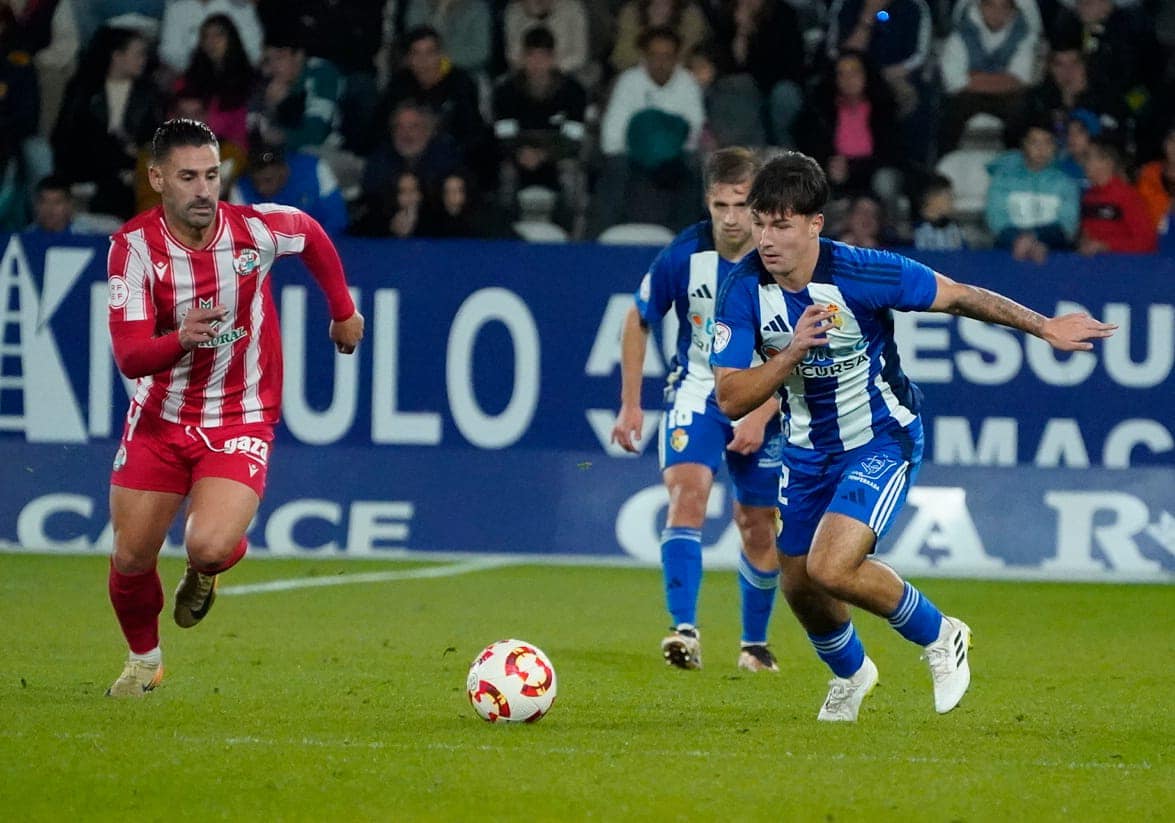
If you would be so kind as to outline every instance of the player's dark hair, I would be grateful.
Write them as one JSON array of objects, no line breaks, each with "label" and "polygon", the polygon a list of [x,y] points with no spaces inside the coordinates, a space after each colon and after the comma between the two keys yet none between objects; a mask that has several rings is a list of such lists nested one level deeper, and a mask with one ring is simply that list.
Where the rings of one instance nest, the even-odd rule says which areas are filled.
[{"label": "player's dark hair", "polygon": [[553,32],[548,28],[544,26],[537,26],[530,29],[524,34],[522,42],[522,47],[524,51],[530,51],[536,49],[546,50],[552,52],[555,50],[556,42]]},{"label": "player's dark hair", "polygon": [[752,151],[744,147],[726,147],[713,152],[706,161],[703,172],[704,189],[707,193],[714,184],[737,184],[752,180],[762,167],[761,159]]},{"label": "player's dark hair", "polygon": [[788,213],[809,216],[822,212],[830,196],[830,190],[826,175],[818,163],[810,156],[794,151],[786,151],[767,162],[756,176],[748,198],[751,209],[762,215],[784,215]]},{"label": "player's dark hair", "polygon": [[206,124],[187,118],[174,118],[167,121],[157,128],[152,139],[151,160],[156,164],[163,162],[174,148],[182,146],[198,147],[209,145],[219,149],[219,143],[214,133]]}]

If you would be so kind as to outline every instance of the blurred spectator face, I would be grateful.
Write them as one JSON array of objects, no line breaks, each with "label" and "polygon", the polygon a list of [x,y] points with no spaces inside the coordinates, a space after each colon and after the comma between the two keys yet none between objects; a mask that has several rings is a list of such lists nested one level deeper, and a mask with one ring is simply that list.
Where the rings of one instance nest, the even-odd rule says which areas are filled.
[{"label": "blurred spectator face", "polygon": [[145,41],[138,37],[132,37],[121,50],[117,50],[112,53],[108,76],[112,79],[134,79],[140,77],[145,69],[147,58],[147,46]]},{"label": "blurred spectator face", "polygon": [[1080,161],[1086,154],[1091,144],[1091,136],[1084,123],[1075,119],[1068,122],[1066,128],[1066,148],[1069,154]]},{"label": "blurred spectator face", "polygon": [[395,150],[402,158],[413,158],[420,156],[426,148],[433,135],[433,121],[429,114],[419,109],[409,107],[395,111],[392,116],[392,139]]},{"label": "blurred spectator face", "polygon": [[540,19],[545,19],[550,13],[554,4],[554,0],[522,0],[522,6],[528,17]]},{"label": "blurred spectator face", "polygon": [[1012,22],[1017,13],[1017,9],[1013,0],[980,0],[979,7],[981,17],[988,28],[992,31],[1000,31]]},{"label": "blurred spectator face", "polygon": [[851,99],[858,99],[864,96],[866,85],[866,73],[864,65],[857,55],[848,55],[839,59],[836,65],[835,78],[837,91],[840,96]]},{"label": "blurred spectator face", "polygon": [[74,207],[71,194],[67,190],[50,188],[37,193],[34,206],[35,212],[35,221],[38,227],[49,232],[62,232],[67,230],[74,217]]},{"label": "blurred spectator face", "polygon": [[229,37],[223,26],[218,21],[206,22],[201,29],[199,47],[212,62],[218,64],[223,61],[227,52],[229,43]]},{"label": "blurred spectator face", "polygon": [[846,218],[846,229],[854,236],[854,242],[859,243],[867,239],[877,240],[880,236],[881,226],[881,213],[879,204],[871,198],[861,196],[854,201]]},{"label": "blurred spectator face", "polygon": [[656,26],[671,25],[676,5],[675,0],[648,0],[647,4],[647,12],[648,26]]},{"label": "blurred spectator face", "polygon": [[268,46],[265,50],[263,61],[263,71],[266,76],[280,83],[291,84],[298,78],[302,71],[305,60],[305,52],[300,49],[283,46]]},{"label": "blurred spectator face", "polygon": [[442,206],[450,216],[457,216],[461,214],[465,207],[467,199],[466,181],[458,175],[451,175],[445,179],[442,189]]},{"label": "blurred spectator face", "polygon": [[422,85],[429,87],[435,84],[442,77],[442,63],[443,53],[439,42],[433,37],[423,37],[411,44],[406,55],[406,64],[411,72]]},{"label": "blurred spectator face", "polygon": [[207,109],[203,100],[196,96],[182,95],[175,98],[172,105],[170,116],[186,118],[206,123]]},{"label": "blurred spectator face", "polygon": [[396,199],[398,211],[417,209],[422,201],[422,193],[419,179],[412,172],[403,172],[396,180]]},{"label": "blurred spectator face", "polygon": [[925,198],[922,209],[923,217],[929,221],[935,221],[953,214],[954,210],[954,197],[953,190],[949,188],[939,188],[928,193]]},{"label": "blurred spectator face", "polygon": [[689,59],[687,68],[691,73],[700,86],[704,89],[708,88],[715,80],[717,73],[716,69],[712,61],[705,54],[699,53],[695,53]]},{"label": "blurred spectator face", "polygon": [[555,67],[555,60],[553,51],[543,48],[531,48],[524,51],[522,68],[527,78],[533,80],[547,79]]},{"label": "blurred spectator face", "polygon": [[1077,15],[1085,25],[1094,25],[1104,22],[1111,14],[1114,8],[1113,0],[1077,0],[1076,9]]},{"label": "blurred spectator face", "polygon": [[289,165],[284,162],[271,162],[250,171],[250,176],[259,195],[264,198],[271,198],[286,185],[289,177]]},{"label": "blurred spectator face", "polygon": [[1079,51],[1075,50],[1055,51],[1049,61],[1050,74],[1058,87],[1066,91],[1078,91],[1084,89],[1086,84],[1086,75],[1084,62]]},{"label": "blurred spectator face", "polygon": [[1175,128],[1171,128],[1167,132],[1162,145],[1163,157],[1169,163],[1175,163]]},{"label": "blurred spectator face", "polygon": [[1082,164],[1086,176],[1092,185],[1099,186],[1106,184],[1116,175],[1116,169],[1114,159],[1102,146],[1092,144]]},{"label": "blurred spectator face", "polygon": [[1048,131],[1041,128],[1029,128],[1023,140],[1022,146],[1026,163],[1030,169],[1037,170],[1043,169],[1052,163],[1055,158],[1057,149],[1055,137]]},{"label": "blurred spectator face", "polygon": [[664,37],[654,37],[647,45],[644,54],[644,61],[647,72],[653,81],[659,86],[664,86],[670,81],[678,63],[678,47],[673,41]]}]

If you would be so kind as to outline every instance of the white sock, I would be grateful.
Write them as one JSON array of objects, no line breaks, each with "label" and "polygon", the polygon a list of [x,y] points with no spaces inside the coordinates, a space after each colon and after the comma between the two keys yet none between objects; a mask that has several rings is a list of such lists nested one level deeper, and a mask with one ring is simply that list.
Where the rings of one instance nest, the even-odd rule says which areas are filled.
[{"label": "white sock", "polygon": [[162,656],[160,647],[156,646],[155,648],[144,654],[139,654],[131,652],[129,656],[130,660],[136,660],[152,666],[156,666],[160,665]]}]

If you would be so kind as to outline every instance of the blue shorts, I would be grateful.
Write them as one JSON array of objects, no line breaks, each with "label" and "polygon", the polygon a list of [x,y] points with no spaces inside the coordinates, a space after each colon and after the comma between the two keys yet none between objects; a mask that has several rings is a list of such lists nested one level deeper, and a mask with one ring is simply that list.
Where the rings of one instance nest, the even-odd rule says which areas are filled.
[{"label": "blue shorts", "polygon": [[709,405],[705,412],[693,412],[679,408],[668,408],[662,416],[659,432],[659,458],[662,471],[672,466],[687,463],[706,465],[715,475],[725,459],[734,488],[735,499],[744,506],[772,507],[776,505],[783,446],[781,423],[777,415],[767,426],[763,444],[756,452],[746,455],[727,451],[726,446],[732,440],[734,427],[726,417]]},{"label": "blue shorts", "polygon": [[783,529],[777,539],[777,548],[787,556],[800,556],[808,554],[818,522],[826,512],[837,512],[869,525],[879,540],[894,521],[920,468],[924,443],[921,421],[917,421],[894,434],[878,437],[861,447],[836,455],[830,455],[812,450],[785,446],[778,500]]}]

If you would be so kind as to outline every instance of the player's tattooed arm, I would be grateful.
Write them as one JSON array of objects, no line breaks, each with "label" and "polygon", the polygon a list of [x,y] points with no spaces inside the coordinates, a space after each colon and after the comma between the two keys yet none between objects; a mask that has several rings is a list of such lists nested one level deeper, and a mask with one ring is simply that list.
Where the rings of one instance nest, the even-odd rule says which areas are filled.
[{"label": "player's tattooed arm", "polygon": [[1053,317],[1046,317],[1002,295],[984,288],[956,282],[936,272],[938,288],[936,298],[930,307],[931,311],[948,313],[1018,329],[1043,339],[1055,348],[1064,351],[1091,350],[1093,346],[1090,340],[1110,337],[1118,327],[1113,324],[1102,323],[1084,313],[1077,312]]}]

